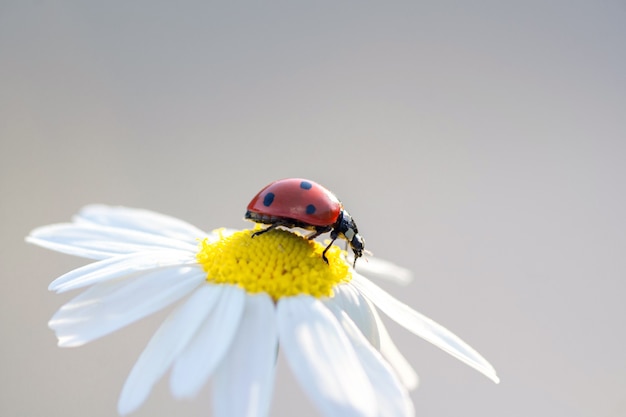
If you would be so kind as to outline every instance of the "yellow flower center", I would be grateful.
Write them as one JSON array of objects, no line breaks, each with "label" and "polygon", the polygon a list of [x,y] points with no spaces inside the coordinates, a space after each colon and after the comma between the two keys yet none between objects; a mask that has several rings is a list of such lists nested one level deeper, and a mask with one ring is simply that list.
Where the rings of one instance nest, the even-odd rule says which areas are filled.
[{"label": "yellow flower center", "polygon": [[207,282],[222,284],[236,284],[250,293],[266,292],[275,300],[283,297],[304,294],[316,297],[333,296],[332,289],[335,285],[351,281],[349,266],[341,256],[341,250],[333,245],[326,253],[328,264],[322,259],[322,252],[326,248],[319,243],[292,232],[279,229],[275,229],[252,238],[253,230],[242,230],[225,237],[222,230],[218,231],[220,238],[212,243],[206,238],[200,242],[200,249],[196,258],[207,274]]}]

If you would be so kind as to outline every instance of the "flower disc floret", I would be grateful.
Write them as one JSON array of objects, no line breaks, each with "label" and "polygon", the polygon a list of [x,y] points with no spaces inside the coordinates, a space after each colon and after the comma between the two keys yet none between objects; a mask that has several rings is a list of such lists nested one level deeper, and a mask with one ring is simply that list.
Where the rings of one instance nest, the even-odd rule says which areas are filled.
[{"label": "flower disc floret", "polygon": [[254,230],[239,231],[227,236],[223,232],[219,233],[220,238],[214,242],[205,239],[201,241],[197,259],[207,274],[207,282],[219,284],[236,284],[250,293],[266,292],[275,300],[284,297],[305,294],[319,298],[333,296],[333,286],[352,280],[349,266],[344,260],[338,247],[332,246],[326,253],[328,264],[322,259],[322,252],[326,248],[319,243],[292,232],[277,229],[252,237]]}]

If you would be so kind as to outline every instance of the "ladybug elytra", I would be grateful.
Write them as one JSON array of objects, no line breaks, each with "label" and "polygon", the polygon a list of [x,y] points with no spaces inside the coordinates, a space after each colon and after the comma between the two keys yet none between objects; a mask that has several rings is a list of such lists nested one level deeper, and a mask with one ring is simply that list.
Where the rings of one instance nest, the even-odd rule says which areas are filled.
[{"label": "ladybug elytra", "polygon": [[335,240],[340,237],[348,242],[354,254],[354,265],[357,259],[362,256],[364,249],[364,241],[358,232],[357,225],[334,194],[322,186],[310,180],[298,178],[289,178],[272,182],[261,190],[249,203],[244,217],[255,222],[271,225],[265,229],[254,233],[252,237],[262,234],[280,226],[290,228],[296,227],[313,231],[306,239],[313,239],[324,233],[330,232],[331,241],[322,254],[323,259],[328,263],[326,253]]}]

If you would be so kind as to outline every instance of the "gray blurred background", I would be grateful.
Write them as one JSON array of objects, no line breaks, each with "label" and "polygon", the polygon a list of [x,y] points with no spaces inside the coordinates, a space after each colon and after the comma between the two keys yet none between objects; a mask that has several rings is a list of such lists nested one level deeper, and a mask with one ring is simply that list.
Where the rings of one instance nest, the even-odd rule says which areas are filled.
[{"label": "gray blurred background", "polygon": [[[392,323],[389,331],[421,376],[421,387],[412,394],[419,416],[626,416],[625,192],[626,108],[626,5],[623,1],[427,2],[378,3],[288,2],[247,6],[192,2],[57,2],[0,0],[0,331],[0,416],[115,416],[117,398],[127,374],[165,312],[82,348],[59,349],[46,321],[73,294],[53,295],[46,288],[51,279],[86,262],[24,244],[23,238],[33,227],[67,220],[85,203],[104,203],[146,208],[177,216],[207,230],[220,226],[249,227],[242,219],[247,202],[266,182],[295,175],[314,179],[335,192],[356,219],[371,252],[414,270],[415,282],[408,288],[382,283],[392,294],[456,332],[492,362],[503,380],[499,386]],[[163,380],[135,416],[210,416],[209,389],[193,401],[174,401]],[[271,416],[318,416],[281,359]]]}]

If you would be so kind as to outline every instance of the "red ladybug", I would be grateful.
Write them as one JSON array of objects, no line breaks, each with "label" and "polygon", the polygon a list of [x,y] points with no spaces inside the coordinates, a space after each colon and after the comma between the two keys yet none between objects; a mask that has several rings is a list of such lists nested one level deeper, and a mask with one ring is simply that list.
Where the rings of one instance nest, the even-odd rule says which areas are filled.
[{"label": "red ladybug", "polygon": [[297,227],[315,231],[306,238],[311,239],[330,231],[331,242],[323,252],[322,257],[327,262],[326,253],[334,241],[339,237],[345,239],[350,245],[355,256],[354,265],[364,250],[364,241],[358,232],[357,225],[334,194],[322,186],[312,181],[299,178],[288,178],[273,182],[266,186],[252,199],[248,205],[245,218],[255,222],[271,225],[265,229],[254,233],[252,237],[262,234],[275,228],[281,226],[289,228]]}]

